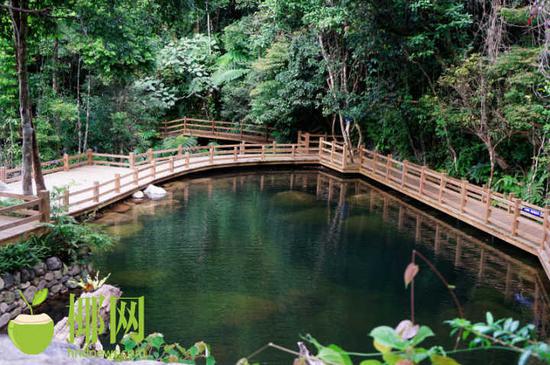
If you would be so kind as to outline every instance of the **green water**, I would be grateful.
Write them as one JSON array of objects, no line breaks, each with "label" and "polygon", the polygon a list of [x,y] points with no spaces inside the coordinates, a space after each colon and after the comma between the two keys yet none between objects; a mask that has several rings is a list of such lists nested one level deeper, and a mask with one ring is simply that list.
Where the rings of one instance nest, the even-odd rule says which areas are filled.
[{"label": "green water", "polygon": [[[538,270],[536,262],[527,257],[518,262],[507,260],[508,255],[518,255],[518,251],[504,252],[483,246],[487,238],[466,229],[457,244],[452,220],[438,220],[415,213],[416,209],[364,183],[334,179],[313,171],[264,171],[216,175],[200,179],[187,179],[168,184],[169,197],[163,201],[140,204],[123,213],[107,212],[101,222],[110,224],[109,231],[120,238],[120,242],[112,251],[95,257],[95,265],[103,273],[112,273],[110,282],[121,287],[127,296],[145,296],[146,332],[163,332],[168,340],[188,345],[201,339],[209,343],[220,364],[234,363],[270,341],[294,349],[300,335],[310,333],[323,343],[336,343],[350,351],[372,351],[369,330],[378,325],[394,325],[409,316],[409,295],[403,285],[403,271],[410,259],[412,249],[416,248],[430,258],[455,289],[468,317],[478,320],[487,309],[499,316],[512,316],[527,321],[541,321],[533,315],[533,285],[518,273]],[[447,291],[434,275],[423,265],[416,283],[416,321],[433,327],[443,345],[451,346],[447,327],[441,322],[456,316],[457,312]],[[490,354],[481,358],[460,357],[464,364],[499,364],[514,358],[507,354]],[[269,349],[252,359],[264,363],[291,363],[292,356]],[[435,225],[441,237],[436,254]],[[480,256],[485,262],[480,274]],[[399,220],[399,212],[407,211]]]}]

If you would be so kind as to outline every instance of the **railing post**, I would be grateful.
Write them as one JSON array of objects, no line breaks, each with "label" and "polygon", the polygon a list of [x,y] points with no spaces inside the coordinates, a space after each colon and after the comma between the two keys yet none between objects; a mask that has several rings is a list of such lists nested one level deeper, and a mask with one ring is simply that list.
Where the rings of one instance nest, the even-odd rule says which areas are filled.
[{"label": "railing post", "polygon": [[484,219],[485,223],[489,223],[490,216],[491,212],[491,189],[489,188],[486,189],[485,215]]},{"label": "railing post", "polygon": [[96,180],[93,184],[93,198],[94,202],[99,202],[99,182],[97,181]]},{"label": "railing post", "polygon": [[147,151],[148,161],[151,163],[153,161],[154,157],[153,151],[150,147]]},{"label": "railing post", "polygon": [[373,174],[376,175],[376,173],[378,165],[378,153],[375,151],[373,151],[372,168],[373,166]]},{"label": "railing post", "polygon": [[464,212],[464,208],[466,204],[467,197],[466,188],[467,181],[466,179],[462,179],[461,182],[461,195],[460,208],[460,212],[462,213]]},{"label": "railing post", "polygon": [[401,184],[401,187],[404,188],[405,186],[406,178],[408,171],[408,160],[404,160],[402,166]]},{"label": "railing post", "polygon": [[324,138],[322,137],[320,137],[319,142],[319,156],[321,157],[322,155],[324,142]]},{"label": "railing post", "polygon": [[236,161],[237,161],[238,157],[238,148],[239,147],[235,146],[233,148],[233,160]]},{"label": "railing post", "polygon": [[115,174],[115,178],[114,185],[115,193],[120,193],[120,174]]},{"label": "railing post", "polygon": [[183,155],[183,145],[179,144],[181,145],[178,145],[177,150],[177,159],[181,159]]},{"label": "railing post", "polygon": [[40,199],[39,205],[40,217],[40,221],[42,222],[46,222],[46,223],[50,221],[50,196],[49,191],[45,190],[42,190],[38,192],[38,196]]},{"label": "railing post", "polygon": [[151,161],[151,171],[152,179],[155,179],[156,177],[156,160],[154,159],[152,160]]},{"label": "railing post", "polygon": [[341,165],[342,169],[344,169],[346,168],[347,160],[347,155],[345,151],[348,149],[347,146],[347,144],[344,144],[343,147],[344,147],[342,156],[342,160]]},{"label": "railing post", "polygon": [[63,192],[63,205],[64,207],[67,212],[69,211],[70,203],[70,196],[69,189],[67,188],[65,188]]},{"label": "railing post", "polygon": [[426,166],[425,168],[424,164],[421,168],[420,181],[419,191],[420,195],[423,195],[424,193],[425,175]]},{"label": "railing post", "polygon": [[443,202],[443,197],[444,191],[446,187],[446,183],[447,175],[446,173],[441,173],[440,176],[440,182],[438,198],[438,201],[441,205]]},{"label": "railing post", "polygon": [[361,171],[363,164],[364,154],[364,150],[362,146],[360,146],[359,149],[359,168]]},{"label": "railing post", "polygon": [[133,169],[134,167],[135,169],[135,154],[134,152],[130,152],[129,155],[129,167]]},{"label": "railing post", "polygon": [[543,234],[541,242],[541,248],[545,249],[545,243],[550,234],[550,206],[546,206],[543,210]]},{"label": "railing post", "polygon": [[245,143],[246,142],[242,141],[239,148],[240,149],[239,152],[240,154],[244,154],[245,152]]},{"label": "railing post", "polygon": [[272,155],[276,155],[277,148],[276,147],[276,141],[273,141],[272,146]]},{"label": "railing post", "polygon": [[187,118],[185,115],[183,119],[184,125],[184,133],[187,129]]},{"label": "railing post", "polygon": [[296,149],[296,145],[294,144],[292,144],[291,151],[291,155],[294,160],[295,157]]},{"label": "railing post", "polygon": [[215,146],[211,145],[209,147],[209,163],[212,164],[213,164],[214,156],[214,147]]},{"label": "railing post", "polygon": [[5,182],[6,180],[6,167],[2,167],[4,166],[0,167],[0,181]]},{"label": "railing post", "polygon": [[331,147],[331,152],[330,157],[331,163],[334,163],[334,159],[335,147],[335,142],[332,142]]},{"label": "railing post", "polygon": [[265,144],[262,144],[261,149],[261,160],[263,161],[265,158]]},{"label": "railing post", "polygon": [[172,173],[174,172],[174,156],[170,156],[169,159],[169,172]]},{"label": "railing post", "polygon": [[309,154],[310,144],[310,134],[311,133],[307,132],[305,134],[305,153],[308,154]]},{"label": "railing post", "polygon": [[86,153],[87,155],[87,164],[89,165],[93,165],[93,150],[91,149],[87,149]]},{"label": "railing post", "polygon": [[135,185],[138,186],[139,184],[139,171],[138,169],[134,167],[133,172],[133,180]]},{"label": "railing post", "polygon": [[385,180],[388,181],[389,181],[390,167],[391,166],[392,154],[388,154],[386,157],[386,169]]},{"label": "railing post", "polygon": [[512,231],[512,236],[517,236],[517,230],[519,225],[520,207],[520,199],[514,198],[514,213],[511,232]]},{"label": "railing post", "polygon": [[300,130],[298,130],[297,139],[297,143],[299,144],[301,140],[302,131]]},{"label": "railing post", "polygon": [[70,170],[70,166],[69,155],[66,153],[64,153],[63,156],[63,167],[64,171],[68,171]]},{"label": "railing post", "polygon": [[185,154],[185,167],[188,168],[189,168],[190,162],[190,153],[188,150]]}]

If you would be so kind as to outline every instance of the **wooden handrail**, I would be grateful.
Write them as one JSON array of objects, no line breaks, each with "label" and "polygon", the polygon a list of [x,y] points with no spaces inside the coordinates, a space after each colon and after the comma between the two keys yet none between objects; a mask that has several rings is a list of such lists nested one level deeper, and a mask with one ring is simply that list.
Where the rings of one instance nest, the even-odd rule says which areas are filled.
[{"label": "wooden handrail", "polygon": [[[80,166],[80,161],[87,164],[108,165],[128,168],[129,172],[78,190],[69,189],[58,202],[73,211],[84,205],[94,206],[128,191],[143,187],[151,183],[192,169],[244,162],[256,162],[308,160],[342,172],[359,173],[444,212],[534,254],[538,254],[538,250],[550,250],[550,234],[549,207],[543,208],[490,190],[413,163],[394,159],[391,155],[385,156],[365,148],[351,149],[336,141],[328,141],[322,136],[313,143],[310,135],[300,131],[298,143],[292,144],[267,143],[235,144],[215,146],[195,146],[187,148],[180,146],[171,149],[151,150],[146,153],[123,155],[88,152],[73,156],[66,156],[61,160],[54,160],[53,166],[59,161],[63,162],[60,169]],[[38,197],[24,197],[25,203]],[[0,193],[0,196],[9,196],[9,193]],[[4,213],[16,211],[11,208]],[[31,205],[24,203],[26,208]],[[76,201],[76,196],[82,196]],[[548,267],[550,273],[550,261]]]}]

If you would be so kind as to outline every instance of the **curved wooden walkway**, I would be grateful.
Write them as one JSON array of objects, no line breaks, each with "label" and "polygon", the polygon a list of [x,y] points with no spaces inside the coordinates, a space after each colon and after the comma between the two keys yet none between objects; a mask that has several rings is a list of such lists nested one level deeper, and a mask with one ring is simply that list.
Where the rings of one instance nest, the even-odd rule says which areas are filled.
[{"label": "curved wooden walkway", "polygon": [[273,129],[250,123],[237,123],[222,121],[217,121],[200,119],[184,117],[185,118],[162,122],[161,133],[163,138],[182,135],[232,141],[254,143],[264,143],[273,141],[271,135]]},{"label": "curved wooden walkway", "polygon": [[[53,207],[62,208],[75,215],[94,210],[126,197],[152,183],[157,183],[189,173],[217,168],[223,168],[247,165],[280,164],[315,164],[344,173],[360,174],[413,198],[494,236],[540,258],[544,268],[550,278],[550,234],[549,209],[538,207],[468,183],[411,163],[398,161],[389,156],[384,156],[363,148],[347,153],[344,145],[338,142],[329,142],[318,136],[314,138],[306,133],[300,135],[299,143],[289,144],[266,143],[262,144],[240,144],[217,146],[200,146],[185,149],[181,146],[174,149],[155,151],[151,150],[141,154],[118,155],[89,152],[73,156],[64,155],[62,159],[43,163],[47,187],[51,191],[56,191],[51,198]],[[0,242],[16,238],[34,228],[49,218],[48,194],[42,191],[39,197],[21,197],[22,203],[13,207],[0,209]],[[10,183],[16,193],[19,188],[18,169],[2,169],[0,173],[0,180]]]}]

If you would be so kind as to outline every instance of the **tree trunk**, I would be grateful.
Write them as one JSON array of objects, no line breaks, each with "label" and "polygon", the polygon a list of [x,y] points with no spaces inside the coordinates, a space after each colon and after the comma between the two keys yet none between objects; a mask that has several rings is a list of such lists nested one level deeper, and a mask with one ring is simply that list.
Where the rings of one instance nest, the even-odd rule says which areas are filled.
[{"label": "tree trunk", "polygon": [[80,112],[80,84],[81,62],[81,57],[79,56],[77,68],[76,92],[77,114],[77,123],[78,145],[78,154],[82,153],[82,126]]},{"label": "tree trunk", "polygon": [[22,129],[22,189],[24,194],[28,195],[32,195],[33,191],[32,180],[32,171],[34,166],[35,179],[37,184],[37,189],[44,189],[44,184],[36,140],[32,120],[32,109],[29,92],[28,74],[26,61],[27,51],[28,14],[17,9],[28,9],[28,0],[11,0],[9,11],[13,29],[16,63],[19,88],[19,95],[20,113]]},{"label": "tree trunk", "polygon": [[490,188],[492,186],[492,182],[494,174],[495,167],[496,157],[495,151],[491,143],[492,142],[488,142],[487,141],[486,146],[488,150],[490,161],[490,175],[488,180],[487,185]]},{"label": "tree trunk", "polygon": [[56,37],[54,41],[53,59],[52,60],[53,64],[52,71],[52,88],[54,92],[55,95],[57,95],[59,91],[59,88],[57,76],[58,55],[59,49],[59,41],[57,37]]},{"label": "tree trunk", "polygon": [[87,150],[88,136],[89,127],[90,115],[90,107],[91,87],[91,77],[88,73],[88,85],[87,92],[86,111],[86,115],[85,130],[84,135],[83,146],[82,150],[85,151]]}]

